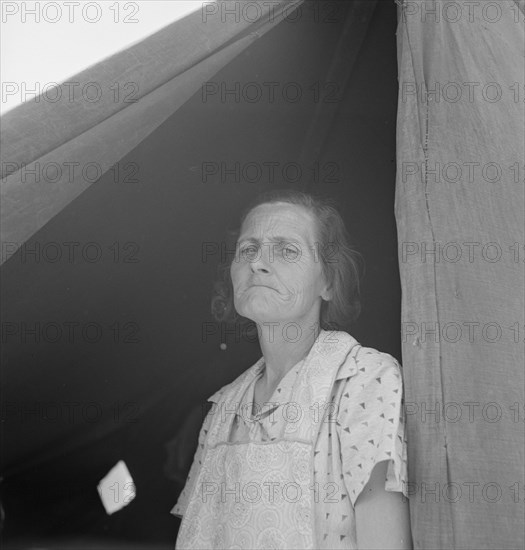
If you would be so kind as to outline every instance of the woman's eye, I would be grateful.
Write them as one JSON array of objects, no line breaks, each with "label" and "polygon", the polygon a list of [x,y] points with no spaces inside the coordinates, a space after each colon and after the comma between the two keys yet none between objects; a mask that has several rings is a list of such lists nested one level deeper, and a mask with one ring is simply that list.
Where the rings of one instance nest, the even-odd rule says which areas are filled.
[{"label": "woman's eye", "polygon": [[254,260],[256,257],[258,253],[258,248],[253,245],[252,245],[244,247],[241,251],[241,255],[243,259],[250,260]]},{"label": "woman's eye", "polygon": [[283,254],[285,259],[289,261],[294,260],[295,260],[300,256],[300,252],[298,247],[293,245],[289,246],[286,246],[283,250]]}]

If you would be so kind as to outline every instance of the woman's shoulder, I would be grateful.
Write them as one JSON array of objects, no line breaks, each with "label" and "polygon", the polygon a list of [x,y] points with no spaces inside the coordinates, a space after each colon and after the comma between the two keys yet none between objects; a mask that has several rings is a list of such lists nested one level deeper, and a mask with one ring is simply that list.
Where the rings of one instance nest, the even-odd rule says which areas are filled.
[{"label": "woman's shoulder", "polygon": [[333,397],[339,402],[339,421],[342,426],[355,425],[363,425],[368,426],[372,421],[381,424],[386,421],[396,426],[402,406],[403,392],[402,369],[400,364],[391,354],[367,347],[360,347],[355,354],[349,357],[347,362],[350,363],[346,372],[339,370],[344,374],[351,373],[346,376],[338,376],[337,387]]},{"label": "woman's shoulder", "polygon": [[371,347],[362,347],[356,355],[356,362],[361,366],[358,368],[392,370],[396,371],[401,369],[401,365],[394,356],[386,352],[383,352]]},{"label": "woman's shoulder", "polygon": [[384,376],[401,380],[402,376],[402,369],[401,365],[395,357],[388,353],[380,351],[374,348],[360,345],[354,352],[349,354],[340,369],[337,379],[352,378],[359,379],[360,383],[367,381],[375,380]]}]

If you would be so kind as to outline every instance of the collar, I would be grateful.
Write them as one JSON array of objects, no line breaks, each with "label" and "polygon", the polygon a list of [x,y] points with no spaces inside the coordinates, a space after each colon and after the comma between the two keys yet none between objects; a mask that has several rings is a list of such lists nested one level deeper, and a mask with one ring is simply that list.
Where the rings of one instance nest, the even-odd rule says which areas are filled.
[{"label": "collar", "polygon": [[[307,363],[314,355],[322,359],[323,367],[329,369],[339,367],[335,379],[336,381],[348,378],[356,374],[357,370],[356,356],[361,347],[357,340],[347,333],[340,331],[327,331],[321,330],[317,338],[304,361],[303,365]],[[217,403],[221,400],[224,394],[229,390],[237,390],[241,387],[247,388],[261,372],[264,367],[264,357],[261,357],[256,363],[231,383],[225,386],[213,394],[208,400]]]}]

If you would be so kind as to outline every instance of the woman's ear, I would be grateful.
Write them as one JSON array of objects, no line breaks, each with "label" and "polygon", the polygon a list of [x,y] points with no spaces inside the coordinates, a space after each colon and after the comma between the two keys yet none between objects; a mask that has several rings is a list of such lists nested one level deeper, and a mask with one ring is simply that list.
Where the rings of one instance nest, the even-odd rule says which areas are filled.
[{"label": "woman's ear", "polygon": [[321,294],[321,298],[325,301],[331,301],[332,297],[332,292],[331,287],[326,286],[323,290]]}]

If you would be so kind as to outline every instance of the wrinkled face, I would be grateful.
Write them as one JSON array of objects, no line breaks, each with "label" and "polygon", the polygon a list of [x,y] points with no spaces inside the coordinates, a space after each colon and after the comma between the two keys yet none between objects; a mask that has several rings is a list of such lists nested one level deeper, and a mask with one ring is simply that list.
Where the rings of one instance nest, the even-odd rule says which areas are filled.
[{"label": "wrinkled face", "polygon": [[318,251],[319,245],[316,238],[316,219],[304,208],[286,203],[261,204],[250,212],[243,223],[237,245],[236,257],[231,266],[231,274],[234,291],[234,305],[239,314],[258,323],[275,322],[282,324],[289,322],[296,322],[306,330],[319,323],[320,311],[322,299],[328,300],[329,296]]}]

